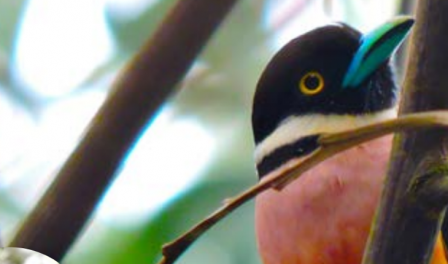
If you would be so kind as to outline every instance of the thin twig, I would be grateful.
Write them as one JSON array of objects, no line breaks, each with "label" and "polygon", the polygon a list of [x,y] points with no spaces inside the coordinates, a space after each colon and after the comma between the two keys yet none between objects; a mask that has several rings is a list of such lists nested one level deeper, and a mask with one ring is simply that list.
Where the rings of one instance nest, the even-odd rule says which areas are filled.
[{"label": "thin twig", "polygon": [[82,141],[66,162],[49,188],[34,209],[29,215],[11,243],[11,246],[28,248],[48,255],[57,261],[61,260],[81,231],[90,217],[92,212],[112,180],[124,157],[148,122],[172,93],[208,40],[237,1],[233,0],[212,1],[206,0],[184,0],[178,1],[151,39],[147,42],[113,85],[112,92],[91,123],[89,128]]},{"label": "thin twig", "polygon": [[220,208],[181,236],[163,247],[163,257],[159,264],[172,264],[179,258],[181,254],[187,250],[192,243],[198,239],[201,235],[226,216],[246,202],[253,198],[260,193],[271,188],[279,188],[283,187],[298,177],[303,173],[323,161],[336,154],[362,143],[391,133],[401,132],[411,130],[435,127],[448,126],[448,111],[436,111],[409,115],[359,128],[342,132],[322,135],[319,139],[320,147],[304,159],[299,160],[293,164],[287,169],[275,175],[272,175],[233,198],[227,199],[225,204]]}]

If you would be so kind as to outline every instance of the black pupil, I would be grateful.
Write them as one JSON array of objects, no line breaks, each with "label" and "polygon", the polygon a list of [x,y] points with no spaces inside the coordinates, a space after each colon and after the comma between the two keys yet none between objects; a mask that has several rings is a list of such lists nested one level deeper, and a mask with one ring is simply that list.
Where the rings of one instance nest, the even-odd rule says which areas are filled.
[{"label": "black pupil", "polygon": [[314,90],[318,88],[320,83],[320,81],[318,77],[314,75],[309,75],[311,76],[307,76],[304,83],[306,88],[310,90]]}]

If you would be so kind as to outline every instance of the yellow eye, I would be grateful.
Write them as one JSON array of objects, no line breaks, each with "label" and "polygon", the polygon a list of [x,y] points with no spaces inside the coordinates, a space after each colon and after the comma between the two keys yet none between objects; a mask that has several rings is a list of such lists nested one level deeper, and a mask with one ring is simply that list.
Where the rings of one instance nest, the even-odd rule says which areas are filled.
[{"label": "yellow eye", "polygon": [[314,71],[306,73],[300,80],[299,85],[299,87],[301,92],[306,95],[314,95],[322,91],[325,85],[323,76],[319,73]]}]

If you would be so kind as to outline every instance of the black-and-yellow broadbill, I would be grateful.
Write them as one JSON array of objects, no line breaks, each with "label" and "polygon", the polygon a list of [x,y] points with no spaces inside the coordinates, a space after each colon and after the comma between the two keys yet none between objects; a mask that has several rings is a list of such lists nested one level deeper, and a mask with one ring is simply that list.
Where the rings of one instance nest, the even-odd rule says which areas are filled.
[{"label": "black-and-yellow broadbill", "polygon": [[[407,17],[398,17],[363,35],[357,30],[343,23],[337,23],[315,29],[292,40],[276,53],[263,72],[259,80],[253,102],[252,122],[255,145],[255,159],[258,173],[261,181],[286,169],[293,162],[303,158],[317,147],[317,138],[319,134],[346,130],[396,117],[398,91],[390,61],[391,56],[409,32],[414,20]],[[380,197],[392,143],[391,136],[385,136],[345,151],[325,161],[304,174],[281,191],[269,190],[256,197],[256,229],[259,250],[264,264],[360,264],[375,209]],[[434,249],[432,264],[447,264],[440,237]]]}]

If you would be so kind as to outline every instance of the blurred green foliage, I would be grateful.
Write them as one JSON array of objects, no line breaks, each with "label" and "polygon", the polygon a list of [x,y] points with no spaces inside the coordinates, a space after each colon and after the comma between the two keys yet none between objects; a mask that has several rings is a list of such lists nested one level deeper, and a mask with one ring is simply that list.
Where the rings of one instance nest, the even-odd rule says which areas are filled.
[{"label": "blurred green foliage", "polygon": [[[175,200],[161,210],[146,222],[141,225],[122,229],[110,225],[105,235],[99,239],[99,247],[83,249],[82,242],[67,259],[66,263],[155,263],[160,257],[160,246],[183,232],[195,224],[201,218],[211,212],[221,204],[222,198],[229,194],[239,191],[241,185],[247,185],[250,181],[244,180],[237,182],[233,179],[221,179],[223,180],[204,181]],[[186,261],[182,260],[178,263],[197,263],[186,260],[195,258],[198,262],[204,257],[213,258],[206,253],[210,248],[210,244],[222,246],[222,252],[228,253],[233,263],[250,263],[256,256],[255,252],[253,228],[247,229],[253,222],[253,211],[247,205],[245,208],[220,224],[210,232],[205,235],[185,256]],[[212,263],[226,263],[217,259]],[[96,234],[86,234],[86,239]],[[200,262],[209,263],[205,259]],[[233,236],[239,234],[237,238]]]},{"label": "blurred green foliage", "polygon": [[14,40],[17,33],[17,27],[21,17],[24,5],[27,2],[23,0],[19,0],[15,1],[0,1],[0,36],[2,36],[0,39],[0,48],[3,52],[7,54],[11,54],[13,50],[14,44]]},{"label": "blurred green foliage", "polygon": [[18,83],[15,82],[11,77],[10,66],[14,52],[15,39],[16,39],[18,33],[18,29],[27,1],[23,0],[16,0],[14,1],[0,1],[0,77],[0,91],[2,91],[13,101],[18,103],[23,107],[31,111],[35,110],[37,106],[37,102],[31,94],[27,94]]},{"label": "blurred green foliage", "polygon": [[[269,55],[267,42],[269,35],[262,26],[262,10],[259,3],[252,1],[242,1],[224,23],[220,31],[216,33],[198,61],[199,75],[195,75],[195,68],[188,77],[186,81],[179,85],[179,93],[173,96],[170,102],[177,116],[193,116],[205,125],[220,141],[218,155],[212,159],[212,163],[204,172],[203,178],[197,185],[183,193],[156,213],[145,222],[132,226],[106,224],[94,219],[92,226],[88,227],[67,257],[64,263],[154,263],[159,259],[161,246],[185,231],[218,207],[225,198],[234,195],[256,181],[252,157],[252,140],[250,131],[250,111],[251,99],[256,79]],[[253,207],[249,204],[209,232],[187,254],[179,263],[211,262],[216,263],[258,263],[253,230]],[[175,1],[167,0],[157,2],[138,16],[128,20],[117,17],[106,9],[106,17],[117,49],[113,58],[90,76],[82,86],[94,83],[105,75],[119,70],[154,31]],[[12,59],[12,47],[22,7],[17,1],[15,21],[9,13],[8,21],[2,20],[6,34],[2,32],[0,49],[5,55],[4,72],[0,81],[8,89],[17,89],[18,93],[6,93],[13,100],[26,109],[33,110],[28,100],[24,100],[20,88],[11,83],[10,72],[6,71]],[[8,199],[1,199],[0,210],[10,215],[15,219],[24,217],[18,206],[8,202]],[[6,1],[0,1],[0,18],[7,19],[1,15],[2,5],[6,5]],[[149,192],[152,186],[147,186]]]}]

